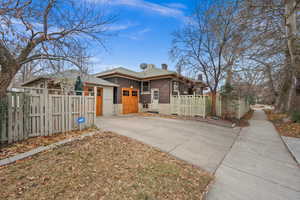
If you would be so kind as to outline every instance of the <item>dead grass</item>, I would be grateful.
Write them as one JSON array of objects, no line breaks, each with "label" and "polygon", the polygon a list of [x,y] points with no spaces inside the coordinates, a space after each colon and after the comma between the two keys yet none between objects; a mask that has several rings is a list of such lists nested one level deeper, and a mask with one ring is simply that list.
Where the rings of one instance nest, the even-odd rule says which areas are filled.
[{"label": "dead grass", "polygon": [[187,199],[201,199],[204,191],[212,180],[212,176],[198,168],[176,159],[166,153],[161,152],[153,148],[129,138],[111,133],[101,133],[53,150],[39,154],[30,159],[18,162],[15,164],[0,168],[0,198],[3,199],[69,199],[102,199],[112,200],[143,199],[178,199],[182,200]]},{"label": "dead grass", "polygon": [[264,110],[268,118],[274,125],[278,131],[280,135],[284,136],[300,138],[300,123],[284,122],[283,119],[288,117],[288,115],[287,114],[279,113],[275,113],[271,110]]},{"label": "dead grass", "polygon": [[87,133],[87,132],[96,131],[96,129],[94,129],[90,128],[85,130],[79,131],[72,131],[64,133],[59,133],[49,136],[42,136],[30,138],[26,140],[11,144],[7,145],[0,146],[0,160],[3,159],[22,153],[29,151],[40,146],[47,146],[47,145],[55,143],[62,140],[70,138],[77,137],[80,135]]}]

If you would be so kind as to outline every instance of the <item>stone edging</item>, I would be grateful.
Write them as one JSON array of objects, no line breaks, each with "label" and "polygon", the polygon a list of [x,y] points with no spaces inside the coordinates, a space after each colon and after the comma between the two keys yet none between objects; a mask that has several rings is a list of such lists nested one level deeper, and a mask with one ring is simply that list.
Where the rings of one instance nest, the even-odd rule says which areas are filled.
[{"label": "stone edging", "polygon": [[11,157],[0,160],[0,167],[6,165],[13,163],[17,161],[34,155],[47,150],[53,149],[59,146],[72,142],[77,140],[81,140],[86,137],[95,135],[95,134],[99,133],[99,131],[95,131],[93,132],[88,133],[81,135],[82,136],[67,139],[45,146],[41,146],[27,152],[21,153]]}]

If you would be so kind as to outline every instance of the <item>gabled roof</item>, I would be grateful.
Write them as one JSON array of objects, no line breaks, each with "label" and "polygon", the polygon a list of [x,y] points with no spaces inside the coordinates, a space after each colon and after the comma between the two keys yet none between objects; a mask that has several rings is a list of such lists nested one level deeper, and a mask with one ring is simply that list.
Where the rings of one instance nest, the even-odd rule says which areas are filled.
[{"label": "gabled roof", "polygon": [[105,76],[107,75],[119,73],[119,74],[128,75],[136,78],[140,78],[139,77],[138,73],[128,69],[121,67],[117,67],[119,68],[115,68],[108,70],[98,73],[94,74],[95,77]]},{"label": "gabled roof", "polygon": [[80,76],[82,81],[91,84],[106,86],[116,87],[120,86],[118,85],[102,79],[101,78],[97,78],[94,76],[86,74],[84,74],[76,70],[68,70],[61,72],[52,74],[39,76],[35,77],[30,80],[23,83],[22,86],[26,85],[32,82],[42,79],[52,79],[56,80],[67,79],[72,80],[75,82],[78,76]]},{"label": "gabled roof", "polygon": [[149,79],[159,77],[171,76],[175,76],[185,80],[190,81],[196,84],[200,84],[206,87],[208,86],[200,80],[194,80],[183,76],[178,74],[177,72],[158,68],[152,65],[152,67],[149,67],[144,70],[145,71],[137,72],[133,71],[122,67],[120,67],[108,70],[95,74],[94,75],[95,77],[99,77],[102,78],[111,76],[115,75],[119,75],[134,79],[142,80],[145,79]]},{"label": "gabled roof", "polygon": [[171,75],[177,75],[177,73],[173,71],[161,69],[154,67],[147,69],[141,72],[137,72],[121,67],[117,67],[119,68],[116,68],[102,72],[95,74],[94,75],[94,76],[99,77],[103,77],[109,75],[116,74],[127,75],[138,79],[149,78],[158,76]]}]

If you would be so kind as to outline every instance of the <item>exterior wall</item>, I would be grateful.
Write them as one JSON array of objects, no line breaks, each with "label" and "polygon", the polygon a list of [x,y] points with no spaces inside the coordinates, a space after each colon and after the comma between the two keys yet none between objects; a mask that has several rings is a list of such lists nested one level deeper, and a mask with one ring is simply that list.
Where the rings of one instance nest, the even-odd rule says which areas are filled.
[{"label": "exterior wall", "polygon": [[129,79],[118,77],[114,77],[116,78],[103,78],[106,80],[114,83],[119,85],[118,89],[117,87],[116,103],[118,104],[122,104],[122,88],[130,88],[131,86],[135,89],[138,89],[140,92],[140,81],[137,81]]},{"label": "exterior wall", "polygon": [[[150,81],[150,90],[156,88],[160,89],[159,90],[159,103],[162,104],[169,104],[170,102],[171,83],[171,79],[157,79],[159,80],[154,80]],[[150,96],[150,102],[151,100],[151,94]]]},{"label": "exterior wall", "polygon": [[103,87],[103,116],[110,116],[114,114],[113,96],[113,87]]},{"label": "exterior wall", "polygon": [[121,104],[115,104],[113,105],[114,107],[114,115],[118,115],[123,114],[123,105]]},{"label": "exterior wall", "polygon": [[140,97],[140,103],[144,104],[148,104],[151,103],[151,93],[147,94],[141,94]]},{"label": "exterior wall", "polygon": [[172,114],[171,111],[171,104],[159,104],[159,112],[160,114],[164,114],[168,115]]}]

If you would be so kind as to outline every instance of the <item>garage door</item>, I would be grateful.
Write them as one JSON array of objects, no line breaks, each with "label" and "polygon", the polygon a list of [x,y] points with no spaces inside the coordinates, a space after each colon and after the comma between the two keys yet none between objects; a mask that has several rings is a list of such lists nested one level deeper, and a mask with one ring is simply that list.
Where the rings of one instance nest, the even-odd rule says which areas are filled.
[{"label": "garage door", "polygon": [[122,88],[122,100],[123,110],[123,114],[136,113],[138,112],[138,91],[137,89],[129,88]]}]

